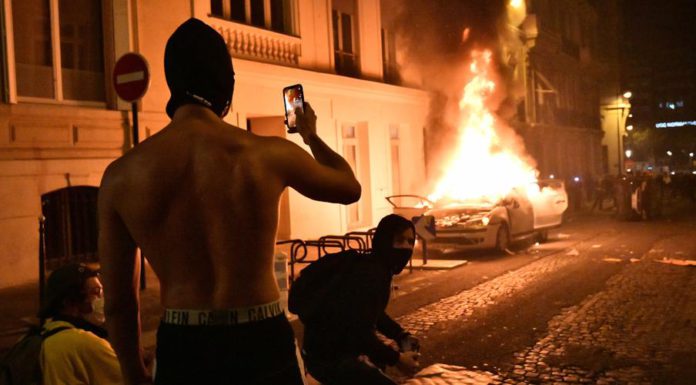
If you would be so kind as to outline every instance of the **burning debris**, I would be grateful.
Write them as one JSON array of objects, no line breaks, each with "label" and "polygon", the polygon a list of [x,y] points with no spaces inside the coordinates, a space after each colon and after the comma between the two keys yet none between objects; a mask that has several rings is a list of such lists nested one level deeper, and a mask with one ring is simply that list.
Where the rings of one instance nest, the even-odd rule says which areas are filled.
[{"label": "burning debris", "polygon": [[535,161],[526,151],[522,138],[506,123],[514,114],[523,87],[525,51],[519,29],[526,16],[525,1],[496,0],[430,1],[413,0],[393,4],[397,21],[393,25],[406,49],[396,55],[407,85],[412,77],[415,83],[430,91],[432,95],[427,127],[424,137],[429,181],[427,202],[432,203],[427,211],[419,206],[409,208],[410,213],[422,209],[421,214],[433,217],[437,234],[431,242],[435,247],[453,245],[472,248],[494,248],[506,253],[511,242],[532,235],[542,242],[548,240],[548,230],[560,225],[567,206],[567,194],[562,181],[539,181]]},{"label": "burning debris", "polygon": [[[396,54],[406,84],[415,83],[433,93],[426,132],[426,147],[430,188],[429,199],[436,202],[477,200],[497,203],[515,188],[530,189],[537,180],[536,162],[526,153],[522,139],[503,121],[512,115],[523,89],[520,79],[521,70],[519,53],[523,45],[517,28],[526,18],[525,2],[521,0],[465,0],[456,2],[440,0],[413,0],[407,2],[384,0],[385,4],[395,11],[392,19],[387,21],[387,27],[396,31],[402,51]],[[523,192],[532,198],[540,192],[537,186],[536,191]]]},{"label": "burning debris", "polygon": [[537,173],[533,159],[525,155],[521,141],[507,126],[496,117],[489,107],[496,88],[491,72],[492,52],[487,50],[473,52],[469,70],[473,77],[465,87],[459,105],[458,143],[454,155],[446,167],[444,175],[437,184],[435,190],[428,198],[433,201],[439,201],[444,199],[457,201],[482,200],[494,203],[502,199],[515,187],[528,186],[536,182]]}]

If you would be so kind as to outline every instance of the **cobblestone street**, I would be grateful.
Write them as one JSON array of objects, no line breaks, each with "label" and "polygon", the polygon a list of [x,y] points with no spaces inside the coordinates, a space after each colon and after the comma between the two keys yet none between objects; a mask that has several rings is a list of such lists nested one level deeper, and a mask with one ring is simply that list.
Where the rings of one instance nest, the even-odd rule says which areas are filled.
[{"label": "cobblestone street", "polygon": [[576,259],[560,254],[532,263],[520,269],[508,273],[453,296],[442,299],[430,305],[421,308],[415,312],[399,318],[398,322],[405,328],[415,334],[424,334],[434,323],[458,319],[472,315],[474,311],[493,305],[500,299],[513,296],[517,292],[524,289],[527,285],[572,263],[579,263]]},{"label": "cobblestone street", "polygon": [[[572,243],[568,247],[458,293],[441,299],[398,317],[398,321],[423,340],[423,363],[426,368],[421,374],[405,382],[410,385],[427,384],[648,384],[696,384],[696,290],[696,267],[682,261],[696,259],[695,225],[688,221],[680,224],[665,222],[655,225],[619,223],[604,230],[599,236]],[[505,346],[507,341],[494,334],[516,328],[509,319],[525,318],[532,309],[516,304],[519,298],[534,296],[537,303],[549,300],[539,286],[552,288],[570,270],[579,282],[598,280],[596,287],[576,301],[554,301],[562,306],[541,325],[529,328],[530,343],[521,344],[506,358],[508,350],[502,349],[483,363],[477,361],[477,351]],[[517,313],[502,319],[493,315],[511,311]],[[585,279],[580,276],[583,270],[589,271]],[[571,282],[570,287],[583,285]]]},{"label": "cobblestone street", "polygon": [[[567,309],[549,322],[549,333],[533,346],[515,355],[516,363],[513,370],[503,374],[506,383],[530,382],[579,383],[611,384],[616,383],[654,384],[658,383],[673,384],[678,383],[693,384],[696,379],[696,322],[696,291],[688,289],[696,286],[696,272],[695,268],[659,263],[661,258],[674,258],[680,256],[660,249],[653,249],[638,261],[630,262],[620,274],[613,277],[607,284],[607,289],[590,297],[578,305]],[[688,373],[688,377],[676,378],[671,374],[675,372]],[[672,238],[669,242],[678,242]]]}]

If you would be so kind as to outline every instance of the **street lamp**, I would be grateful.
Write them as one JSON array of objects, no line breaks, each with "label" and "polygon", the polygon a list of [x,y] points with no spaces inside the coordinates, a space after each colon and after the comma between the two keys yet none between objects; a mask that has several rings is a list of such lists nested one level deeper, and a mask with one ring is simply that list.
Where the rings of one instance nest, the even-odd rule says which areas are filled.
[{"label": "street lamp", "polygon": [[626,128],[627,131],[632,131],[634,127],[632,126],[634,125],[627,125]]},{"label": "street lamp", "polygon": [[667,149],[666,154],[671,157],[673,155],[672,151],[668,150]]},{"label": "street lamp", "polygon": [[[619,176],[623,174],[625,165],[624,164],[625,150],[622,136],[635,127],[628,129],[626,125],[627,121],[627,117],[631,112],[631,104],[628,98],[633,96],[630,91],[623,92],[615,89],[613,96],[604,99],[601,108],[609,114],[611,113],[615,114],[614,119],[615,123],[613,129],[608,123],[606,129],[606,133],[615,130],[615,136],[616,144],[611,144],[607,134],[607,146],[613,146],[616,150],[616,171]],[[609,154],[612,159],[613,152]],[[610,123],[609,118],[605,122]]]},{"label": "street lamp", "polygon": [[628,149],[625,152],[625,154],[626,158],[630,159],[632,155],[632,150]]},{"label": "street lamp", "polygon": [[[617,142],[618,152],[617,150],[618,165],[617,163],[618,174],[621,175],[624,168],[624,161],[621,156],[623,151],[622,150],[624,146],[622,142],[622,136],[621,129],[622,122],[625,126],[624,113],[630,113],[630,109],[631,105],[629,100],[632,96],[632,91],[626,91],[622,94],[623,98],[619,96],[617,99]],[[631,124],[631,128],[625,127],[629,132],[634,128]],[[620,115],[619,112],[619,108],[620,110]]]}]

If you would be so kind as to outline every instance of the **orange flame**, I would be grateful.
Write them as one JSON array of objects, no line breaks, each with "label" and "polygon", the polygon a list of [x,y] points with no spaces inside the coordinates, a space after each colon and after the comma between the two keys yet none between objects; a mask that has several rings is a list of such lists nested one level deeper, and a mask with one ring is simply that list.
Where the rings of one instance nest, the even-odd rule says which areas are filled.
[{"label": "orange flame", "polygon": [[443,200],[466,201],[488,201],[494,203],[503,198],[515,187],[527,187],[536,181],[538,172],[531,164],[516,152],[521,150],[504,146],[498,131],[504,126],[485,105],[495,90],[495,84],[490,78],[489,74],[492,57],[491,51],[487,50],[482,52],[474,51],[469,69],[473,76],[472,80],[466,85],[459,103],[460,121],[458,127],[459,132],[457,150],[446,168],[446,172],[436,185],[435,191],[428,198],[435,202]]}]

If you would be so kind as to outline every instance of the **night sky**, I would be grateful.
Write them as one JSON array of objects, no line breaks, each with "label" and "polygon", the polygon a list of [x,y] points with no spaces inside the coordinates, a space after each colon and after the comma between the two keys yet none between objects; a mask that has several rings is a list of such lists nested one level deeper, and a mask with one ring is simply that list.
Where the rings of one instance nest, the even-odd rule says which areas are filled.
[{"label": "night sky", "polygon": [[622,44],[622,54],[625,59],[633,59],[641,62],[659,64],[670,64],[664,60],[695,64],[696,60],[696,0],[622,0],[623,14],[623,38],[627,44]]}]

